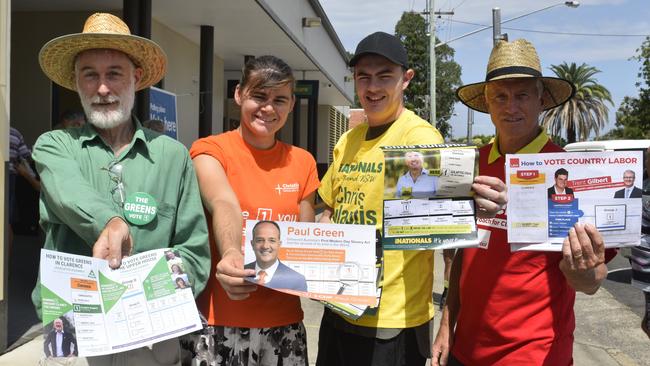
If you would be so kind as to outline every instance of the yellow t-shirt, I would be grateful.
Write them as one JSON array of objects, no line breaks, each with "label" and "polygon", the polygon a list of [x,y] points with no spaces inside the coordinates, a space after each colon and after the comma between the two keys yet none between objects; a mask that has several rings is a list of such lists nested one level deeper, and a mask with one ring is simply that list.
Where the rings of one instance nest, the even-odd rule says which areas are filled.
[{"label": "yellow t-shirt", "polygon": [[[384,156],[380,146],[431,144],[443,143],[443,139],[438,130],[409,110],[404,109],[398,119],[382,135],[372,140],[364,141],[368,125],[362,124],[345,133],[338,142],[333,153],[334,161],[321,182],[319,193],[326,204],[333,209],[332,222],[344,224],[356,224],[375,225],[381,232],[384,188]],[[393,250],[384,252],[384,266],[383,289],[379,309],[375,315],[365,315],[355,321],[346,318],[350,323],[368,327],[393,328],[406,328],[420,325],[432,318],[434,313],[432,301],[433,263],[432,251],[403,251]]]}]

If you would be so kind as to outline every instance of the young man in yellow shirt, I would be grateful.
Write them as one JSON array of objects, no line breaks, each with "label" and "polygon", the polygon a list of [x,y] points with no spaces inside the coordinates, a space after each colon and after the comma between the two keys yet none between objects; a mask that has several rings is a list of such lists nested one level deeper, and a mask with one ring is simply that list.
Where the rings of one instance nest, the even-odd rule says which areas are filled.
[{"label": "young man in yellow shirt", "polygon": [[[375,225],[380,234],[382,226],[382,209],[384,189],[384,159],[381,146],[431,144],[443,143],[443,139],[437,129],[403,106],[404,92],[415,73],[409,68],[406,50],[398,38],[383,32],[376,32],[361,40],[349,65],[353,67],[356,92],[367,117],[367,122],[352,129],[342,136],[334,150],[334,161],[322,181],[318,192],[327,206],[320,221],[348,224]],[[434,312],[432,299],[433,267],[433,251],[385,251],[383,255],[383,274],[381,302],[378,308],[369,310],[357,320],[345,319],[326,308],[321,324],[317,365],[424,365],[430,354],[431,345],[429,331]],[[505,187],[488,177],[480,186],[475,185],[477,206],[494,213],[505,203]],[[493,197],[492,201],[484,197]]]}]

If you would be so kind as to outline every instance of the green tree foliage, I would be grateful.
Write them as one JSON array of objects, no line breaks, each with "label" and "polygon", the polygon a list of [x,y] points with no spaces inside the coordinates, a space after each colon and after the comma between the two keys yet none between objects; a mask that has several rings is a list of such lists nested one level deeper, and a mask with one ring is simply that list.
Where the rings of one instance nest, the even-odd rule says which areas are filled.
[{"label": "green tree foliage", "polygon": [[594,76],[601,71],[584,63],[579,66],[575,63],[567,64],[566,62],[559,65],[551,65],[550,69],[559,77],[567,80],[575,86],[577,94],[565,104],[547,111],[542,116],[543,123],[552,136],[562,137],[565,133],[567,143],[577,142],[577,138],[585,141],[592,131],[598,136],[608,120],[608,110],[606,103],[613,105],[610,92],[603,85],[599,84]]},{"label": "green tree foliage", "polygon": [[[481,147],[489,143],[493,140],[495,136],[493,135],[474,135],[471,141],[470,142],[471,145],[474,145],[478,147]],[[455,143],[467,143],[467,138],[465,137],[457,137],[459,138],[454,138],[450,139],[450,142]]]},{"label": "green tree foliage", "polygon": [[480,147],[485,145],[493,141],[495,137],[494,135],[474,135],[473,139],[472,140],[475,145]]},{"label": "green tree foliage", "polygon": [[[395,35],[401,39],[407,50],[409,58],[409,66],[415,70],[415,76],[405,92],[405,106],[423,118],[429,121],[430,111],[428,100],[429,96],[429,37],[427,33],[427,25],[425,20],[419,13],[411,12],[404,12],[401,18],[395,26]],[[446,45],[436,47],[436,126],[445,137],[451,133],[451,127],[448,122],[453,112],[453,107],[456,100],[455,91],[461,84],[461,66],[454,61],[454,49]]]},{"label": "green tree foliage", "polygon": [[639,90],[639,95],[635,97],[626,96],[623,100],[616,114],[616,128],[602,137],[609,139],[650,139],[650,37],[647,37],[637,50],[637,55],[632,58],[642,63],[638,75],[639,81],[635,84]]},{"label": "green tree foliage", "polygon": [[[356,92],[354,92],[354,104],[350,106],[352,107],[350,108],[362,108],[360,103],[359,100],[358,96]],[[349,51],[346,51],[347,56],[346,65],[353,57],[354,55],[355,54]]]},{"label": "green tree foliage", "polygon": [[557,135],[553,135],[551,136],[550,136],[553,142],[559,146],[563,147],[568,144],[567,143],[566,139],[561,136]]}]

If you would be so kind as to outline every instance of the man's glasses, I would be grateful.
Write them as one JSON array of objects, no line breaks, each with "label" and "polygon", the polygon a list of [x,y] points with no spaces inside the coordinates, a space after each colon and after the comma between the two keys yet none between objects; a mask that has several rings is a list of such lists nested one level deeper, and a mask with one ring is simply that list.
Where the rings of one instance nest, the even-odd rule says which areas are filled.
[{"label": "man's glasses", "polygon": [[111,189],[111,193],[113,200],[117,203],[122,207],[125,202],[125,191],[123,182],[122,177],[123,166],[117,161],[113,161],[107,167],[102,169],[107,171],[111,180],[117,185]]}]

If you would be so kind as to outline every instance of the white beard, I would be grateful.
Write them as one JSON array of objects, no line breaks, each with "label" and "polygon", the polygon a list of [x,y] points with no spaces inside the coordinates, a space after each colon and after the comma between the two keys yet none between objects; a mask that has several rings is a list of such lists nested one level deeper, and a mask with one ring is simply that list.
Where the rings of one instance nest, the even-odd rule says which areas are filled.
[{"label": "white beard", "polygon": [[[97,95],[92,97],[88,97],[79,92],[80,100],[85,113],[90,123],[100,129],[110,129],[118,126],[130,120],[132,107],[133,109],[135,94],[135,82],[129,84],[129,86],[120,96],[110,95],[103,98]],[[107,103],[118,102],[117,109],[111,110],[101,109],[95,109],[92,103],[103,103]]]}]

